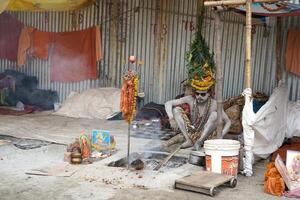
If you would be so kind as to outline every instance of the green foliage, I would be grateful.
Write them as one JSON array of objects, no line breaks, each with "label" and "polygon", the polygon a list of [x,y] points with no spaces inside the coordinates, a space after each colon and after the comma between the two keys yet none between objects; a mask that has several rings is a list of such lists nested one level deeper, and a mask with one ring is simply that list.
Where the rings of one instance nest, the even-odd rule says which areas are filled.
[{"label": "green foliage", "polygon": [[195,37],[191,44],[190,43],[189,51],[187,51],[185,59],[187,64],[186,63],[188,74],[188,78],[192,80],[195,76],[201,79],[206,75],[206,72],[203,67],[206,62],[213,72],[215,71],[215,64],[213,56],[213,53],[211,53],[209,48],[204,38],[203,37],[201,32],[203,27],[204,13],[204,7],[205,6],[201,5],[198,12],[197,23],[197,29],[195,35]]}]

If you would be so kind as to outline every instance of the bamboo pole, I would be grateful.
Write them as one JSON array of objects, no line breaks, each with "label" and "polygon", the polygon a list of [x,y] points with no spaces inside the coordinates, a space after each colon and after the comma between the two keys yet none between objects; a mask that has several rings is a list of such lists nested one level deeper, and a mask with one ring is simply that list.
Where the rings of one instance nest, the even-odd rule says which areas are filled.
[{"label": "bamboo pole", "polygon": [[130,167],[130,132],[131,124],[129,121],[128,126],[128,136],[127,134],[128,138],[127,136],[127,143],[128,141],[127,146],[127,169],[131,168]]},{"label": "bamboo pole", "polygon": [[[245,5],[247,1],[248,0],[223,0],[221,1],[206,1],[204,2],[204,6],[221,6],[234,5],[238,6],[239,5]],[[254,0],[251,2],[258,3],[273,3],[281,1],[279,0]]]},{"label": "bamboo pole", "polygon": [[251,3],[252,5],[252,0],[247,0],[246,5],[246,44],[245,42],[246,48],[246,54],[245,73],[245,88],[251,88],[251,37],[252,19],[252,8]]},{"label": "bamboo pole", "polygon": [[242,5],[246,3],[246,0],[225,0],[227,1],[223,0],[225,1],[206,1],[204,2],[204,6],[218,6],[233,5]]},{"label": "bamboo pole", "polygon": [[277,23],[276,34],[276,78],[277,84],[282,78],[282,70],[283,72],[281,65],[281,48],[282,50],[281,41],[282,21],[281,17],[277,17],[276,19]]},{"label": "bamboo pole", "polygon": [[223,98],[222,94],[223,92],[223,78],[221,62],[221,26],[220,11],[216,11],[215,14],[215,36],[216,40],[215,45],[216,67],[216,89],[217,109],[217,137],[220,138],[222,137],[223,123],[222,116],[223,106],[222,102]]}]

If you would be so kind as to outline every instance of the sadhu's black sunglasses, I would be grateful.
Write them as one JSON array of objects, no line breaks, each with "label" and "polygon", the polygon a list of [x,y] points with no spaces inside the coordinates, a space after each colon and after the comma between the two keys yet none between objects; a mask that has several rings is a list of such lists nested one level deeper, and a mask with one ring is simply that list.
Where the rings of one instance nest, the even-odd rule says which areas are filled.
[{"label": "sadhu's black sunglasses", "polygon": [[204,92],[198,92],[196,90],[195,94],[197,95],[204,96],[208,93]]}]

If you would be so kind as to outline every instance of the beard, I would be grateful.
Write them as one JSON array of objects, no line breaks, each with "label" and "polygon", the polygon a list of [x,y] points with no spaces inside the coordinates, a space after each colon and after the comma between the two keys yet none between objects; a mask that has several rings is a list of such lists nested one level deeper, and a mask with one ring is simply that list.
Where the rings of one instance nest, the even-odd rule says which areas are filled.
[{"label": "beard", "polygon": [[205,96],[198,95],[196,96],[196,100],[198,104],[202,104],[206,102],[209,96],[208,92]]}]

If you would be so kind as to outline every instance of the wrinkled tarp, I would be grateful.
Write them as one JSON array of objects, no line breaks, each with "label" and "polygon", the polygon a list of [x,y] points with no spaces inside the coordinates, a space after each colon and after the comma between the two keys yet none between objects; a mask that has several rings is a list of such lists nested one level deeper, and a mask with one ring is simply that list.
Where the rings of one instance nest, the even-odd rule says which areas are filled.
[{"label": "wrinkled tarp", "polygon": [[288,105],[287,126],[287,132],[286,136],[287,138],[291,138],[295,136],[300,137],[300,101],[296,101],[298,102],[289,102]]},{"label": "wrinkled tarp", "polygon": [[120,112],[119,104],[120,105],[120,88],[97,88],[95,89],[90,89],[85,91],[81,93],[72,92],[62,105],[61,108],[54,114],[58,115],[77,118],[100,119],[104,119],[115,112]]},{"label": "wrinkled tarp", "polygon": [[270,98],[266,103],[255,115],[253,122],[250,126],[252,127],[255,132],[255,135],[253,151],[254,154],[259,156],[265,158],[278,149],[282,144],[286,135],[287,115],[288,94],[288,90],[286,85],[282,85],[274,89],[273,93]]},{"label": "wrinkled tarp", "polygon": [[253,111],[253,101],[251,98],[251,89],[249,88],[244,91],[246,102],[243,111],[243,121],[244,133],[243,131],[245,146],[245,151],[244,174],[251,176],[252,174],[253,154],[262,158],[267,158],[272,153],[276,151],[282,144],[285,138],[285,137],[290,138],[294,136],[300,136],[300,123],[299,119],[300,115],[300,103],[288,103],[288,90],[286,84],[280,83],[278,87],[274,89],[273,93],[264,106],[255,114]]},{"label": "wrinkled tarp", "polygon": [[0,0],[0,12],[1,14],[1,10],[20,11],[60,11],[73,10],[81,8],[89,5],[94,1],[90,0],[39,0]]}]

